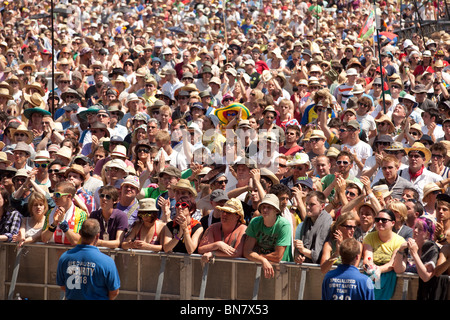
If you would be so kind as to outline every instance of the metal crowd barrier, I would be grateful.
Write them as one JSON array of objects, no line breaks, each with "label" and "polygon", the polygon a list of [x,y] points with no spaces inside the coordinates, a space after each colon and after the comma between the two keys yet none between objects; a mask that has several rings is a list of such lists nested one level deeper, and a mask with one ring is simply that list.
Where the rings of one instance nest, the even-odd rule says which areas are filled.
[{"label": "metal crowd barrier", "polygon": [[[269,280],[263,277],[261,265],[242,258],[234,259],[215,258],[215,262],[201,266],[201,255],[196,254],[188,255],[173,253],[158,253],[142,250],[129,250],[100,248],[101,251],[113,258],[119,271],[121,282],[119,300],[165,300],[170,299],[195,300],[320,300],[323,275],[318,264],[308,264],[282,263],[274,265],[275,277]],[[68,246],[44,244],[32,244],[19,249],[15,244],[0,244],[0,300],[13,299],[18,292],[23,299],[38,300],[61,300],[64,296],[56,282],[56,273],[58,260],[61,254],[72,247]],[[396,290],[392,300],[415,300],[418,286],[418,277],[414,274],[405,273],[398,275]]]}]

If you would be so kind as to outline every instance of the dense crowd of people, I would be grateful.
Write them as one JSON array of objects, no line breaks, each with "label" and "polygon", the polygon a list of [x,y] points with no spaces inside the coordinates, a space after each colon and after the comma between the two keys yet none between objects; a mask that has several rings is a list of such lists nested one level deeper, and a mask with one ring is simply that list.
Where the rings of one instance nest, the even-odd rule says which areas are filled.
[{"label": "dense crowd of people", "polygon": [[[344,261],[371,276],[375,285],[375,299],[391,299],[398,273],[413,272],[420,276],[418,299],[446,299],[448,283],[439,276],[450,274],[450,163],[450,34],[443,30],[427,35],[417,33],[405,39],[393,32],[416,25],[417,21],[446,19],[445,3],[441,1],[379,1],[374,15],[381,19],[380,29],[373,31],[372,4],[366,1],[213,1],[119,2],[92,0],[55,1],[55,20],[50,19],[50,1],[25,0],[18,2],[3,1],[0,41],[0,177],[0,240],[21,245],[38,242],[78,245],[81,226],[89,217],[98,220],[101,232],[94,244],[101,247],[201,254],[203,263],[214,261],[215,257],[243,257],[262,264],[265,277],[274,277],[273,262],[318,263],[324,275]],[[343,260],[339,248],[345,240],[347,254]]]}]

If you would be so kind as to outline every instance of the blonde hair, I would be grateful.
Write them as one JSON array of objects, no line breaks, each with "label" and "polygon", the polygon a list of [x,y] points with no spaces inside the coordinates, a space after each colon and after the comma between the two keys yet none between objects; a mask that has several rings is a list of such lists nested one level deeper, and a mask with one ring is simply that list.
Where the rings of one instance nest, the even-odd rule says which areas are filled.
[{"label": "blonde hair", "polygon": [[400,215],[402,223],[403,222],[405,222],[407,217],[407,208],[405,204],[399,201],[393,201],[389,203],[387,209],[389,209],[395,213],[396,212],[398,212]]}]

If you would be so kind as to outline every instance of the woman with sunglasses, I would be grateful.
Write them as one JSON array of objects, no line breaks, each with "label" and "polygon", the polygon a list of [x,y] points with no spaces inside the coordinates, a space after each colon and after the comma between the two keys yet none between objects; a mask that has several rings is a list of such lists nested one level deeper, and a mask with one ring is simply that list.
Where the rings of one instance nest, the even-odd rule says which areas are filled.
[{"label": "woman with sunglasses", "polygon": [[393,265],[395,256],[402,244],[405,243],[405,239],[394,232],[394,228],[396,221],[395,213],[388,209],[380,210],[375,218],[375,231],[368,234],[363,241],[364,254],[363,255],[364,271],[369,274],[372,269],[375,273],[375,277],[379,279],[379,287],[375,287],[375,296],[376,300],[389,300],[392,296],[394,292],[396,284],[396,276]]},{"label": "woman with sunglasses", "polygon": [[150,198],[146,198],[139,201],[140,206],[138,212],[138,216],[139,220],[135,222],[130,232],[127,236],[122,245],[123,250],[132,249],[150,250],[156,252],[162,251],[163,248],[162,243],[163,230],[165,225],[162,221],[158,219],[158,208],[157,210],[155,199]]},{"label": "woman with sunglasses", "polygon": [[[329,235],[328,240],[324,243],[320,265],[322,273],[325,274],[331,269],[333,265],[338,265],[342,263],[342,261],[339,255],[339,248],[341,243],[346,239],[353,238],[357,223],[355,217],[355,215],[351,212],[346,212],[341,214],[331,226]],[[355,267],[359,267],[360,258],[355,261]],[[362,242],[360,245],[362,253]]]},{"label": "woman with sunglasses", "polygon": [[178,201],[175,206],[176,208],[176,214],[175,219],[167,223],[164,229],[164,235],[163,250],[166,252],[177,252],[191,254],[197,251],[197,248],[203,232],[203,228],[200,222],[192,217],[196,210],[196,204],[188,200],[184,201]]},{"label": "woman with sunglasses", "polygon": [[414,236],[401,245],[394,259],[394,269],[396,273],[402,273],[407,272],[419,274],[419,286],[417,296],[417,300],[439,300],[438,295],[441,290],[436,290],[439,282],[438,276],[435,277],[435,267],[438,262],[439,254],[440,249],[436,243],[432,241],[435,230],[435,226],[433,221],[425,217],[418,217],[414,227]]},{"label": "woman with sunglasses", "polygon": [[94,211],[90,214],[90,218],[93,218],[99,221],[100,227],[100,235],[96,246],[111,248],[119,248],[123,240],[128,227],[128,218],[125,212],[121,210],[114,210],[119,199],[119,192],[114,186],[104,186],[99,189],[100,209]]}]

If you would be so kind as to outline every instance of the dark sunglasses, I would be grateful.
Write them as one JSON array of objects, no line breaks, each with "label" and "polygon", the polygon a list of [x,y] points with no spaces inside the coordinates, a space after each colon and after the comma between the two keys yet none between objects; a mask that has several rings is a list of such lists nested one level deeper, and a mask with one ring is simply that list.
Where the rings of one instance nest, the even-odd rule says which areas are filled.
[{"label": "dark sunglasses", "polygon": [[112,198],[112,196],[107,194],[101,194],[98,196],[102,199],[104,199],[104,198],[108,200],[111,200]]},{"label": "dark sunglasses", "polygon": [[393,221],[393,220],[385,218],[380,218],[378,217],[374,219],[376,223],[381,222],[384,224],[388,222],[389,221]]}]

